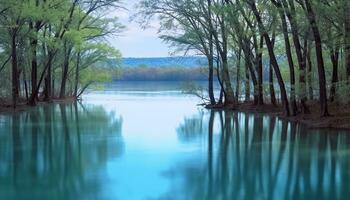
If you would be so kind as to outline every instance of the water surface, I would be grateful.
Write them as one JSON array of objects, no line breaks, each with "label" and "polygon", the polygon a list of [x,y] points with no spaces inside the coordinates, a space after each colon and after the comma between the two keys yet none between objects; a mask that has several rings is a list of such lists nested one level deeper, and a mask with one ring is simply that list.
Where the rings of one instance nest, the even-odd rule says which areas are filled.
[{"label": "water surface", "polygon": [[346,131],[310,130],[299,124],[286,122],[274,117],[246,113],[206,111],[195,105],[201,102],[195,98],[182,94],[178,90],[159,87],[158,91],[122,90],[110,88],[103,92],[93,92],[85,95],[82,103],[48,105],[14,115],[0,115],[0,199],[62,199],[66,200],[93,199],[120,199],[124,200],[161,199],[200,199],[321,199],[350,199],[350,135]]}]

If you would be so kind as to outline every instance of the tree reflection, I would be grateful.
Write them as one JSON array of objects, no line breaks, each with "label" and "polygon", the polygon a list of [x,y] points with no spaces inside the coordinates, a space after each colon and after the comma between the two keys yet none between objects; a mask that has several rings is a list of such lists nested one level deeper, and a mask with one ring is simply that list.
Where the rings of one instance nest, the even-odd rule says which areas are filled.
[{"label": "tree reflection", "polygon": [[178,131],[179,138],[190,140],[205,138],[208,151],[205,165],[190,166],[186,163],[179,163],[173,170],[183,178],[168,177],[172,180],[171,190],[161,198],[171,199],[174,192],[181,193],[183,199],[320,199],[345,199],[350,196],[349,185],[350,178],[349,167],[350,161],[349,142],[350,136],[347,132],[309,130],[300,124],[286,122],[274,117],[231,112],[211,112],[185,120],[180,129],[185,131]]},{"label": "tree reflection", "polygon": [[[97,175],[106,165],[108,160],[115,158],[121,155],[124,151],[121,131],[122,119],[115,116],[115,113],[107,113],[102,107],[90,106],[84,107],[76,103],[77,104],[69,104],[49,105],[40,107],[27,112],[1,118],[0,133],[0,197],[6,199],[92,199],[98,199],[99,192],[102,188],[100,183],[104,178]],[[33,196],[26,196],[29,194]]]}]

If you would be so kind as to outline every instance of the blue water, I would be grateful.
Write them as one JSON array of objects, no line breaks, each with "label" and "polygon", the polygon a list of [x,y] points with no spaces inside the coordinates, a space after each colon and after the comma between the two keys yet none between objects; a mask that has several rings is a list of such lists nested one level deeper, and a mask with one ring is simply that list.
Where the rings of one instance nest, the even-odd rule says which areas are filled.
[{"label": "blue water", "polygon": [[82,102],[74,104],[59,104],[43,106],[14,115],[0,115],[0,199],[61,199],[65,200],[94,199],[121,199],[125,200],[160,199],[209,199],[348,199],[350,195],[350,136],[347,131],[309,130],[299,124],[286,122],[274,117],[244,113],[207,111],[196,105],[201,102],[196,98],[186,95],[175,89],[160,89],[153,91],[120,90],[116,87],[85,95]]}]

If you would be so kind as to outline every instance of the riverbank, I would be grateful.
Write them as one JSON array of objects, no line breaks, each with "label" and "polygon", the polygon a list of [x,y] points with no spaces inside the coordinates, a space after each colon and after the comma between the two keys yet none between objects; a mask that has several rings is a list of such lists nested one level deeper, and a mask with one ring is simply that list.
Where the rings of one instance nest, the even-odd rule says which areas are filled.
[{"label": "riverbank", "polygon": [[335,103],[329,104],[329,109],[330,117],[321,117],[318,104],[315,102],[308,102],[308,106],[310,110],[310,114],[302,114],[300,113],[296,116],[291,116],[287,117],[283,115],[283,109],[281,105],[276,106],[271,104],[266,104],[258,106],[253,104],[253,102],[247,102],[245,103],[241,103],[234,107],[225,107],[221,105],[209,106],[204,106],[209,109],[220,110],[229,110],[241,112],[260,113],[280,117],[281,119],[293,122],[301,123],[312,129],[330,128],[331,129],[343,129],[350,130],[350,106],[345,105],[341,106]]},{"label": "riverbank", "polygon": [[34,108],[37,106],[39,106],[57,103],[72,103],[78,100],[75,99],[77,98],[70,97],[66,97],[68,98],[60,99],[53,99],[49,102],[38,101],[36,106],[32,106],[28,105],[26,100],[20,100],[16,106],[15,110],[11,102],[7,100],[1,99],[0,104],[0,114],[12,114],[29,110]]},{"label": "riverbank", "polygon": [[[310,114],[299,114],[296,116],[291,116],[287,117],[283,115],[283,109],[281,105],[275,106],[271,104],[265,104],[260,106],[252,104],[254,102],[245,102],[238,105],[234,107],[226,107],[222,105],[208,106],[210,105],[204,105],[206,108],[216,110],[229,110],[241,112],[257,113],[266,114],[272,116],[276,116],[284,120],[294,122],[301,123],[312,129],[328,128],[335,129],[343,129],[350,130],[350,106],[341,106],[334,103],[329,105],[329,111],[332,116],[326,117],[320,117],[319,107],[317,106],[317,102],[308,102],[308,106],[310,110]],[[9,100],[8,101],[2,100],[0,103],[0,114],[11,114],[25,111],[34,108],[36,108],[32,106],[30,106],[22,99],[14,110]],[[77,100],[74,98],[71,97],[63,99],[54,99],[50,102],[37,102],[37,106],[47,105],[54,103],[72,103]]]}]

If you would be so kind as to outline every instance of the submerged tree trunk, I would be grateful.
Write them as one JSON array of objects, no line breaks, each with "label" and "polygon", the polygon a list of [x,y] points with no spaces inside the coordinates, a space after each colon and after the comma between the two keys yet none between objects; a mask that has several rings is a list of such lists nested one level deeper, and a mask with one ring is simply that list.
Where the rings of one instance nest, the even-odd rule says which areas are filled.
[{"label": "submerged tree trunk", "polygon": [[319,87],[320,93],[319,97],[320,105],[321,116],[326,117],[324,116],[329,116],[328,109],[327,98],[326,81],[324,63],[323,59],[322,44],[321,36],[319,30],[316,20],[316,17],[311,4],[308,0],[305,0],[306,9],[308,17],[308,19],[312,29],[315,43],[316,52],[316,56],[318,65]]}]

